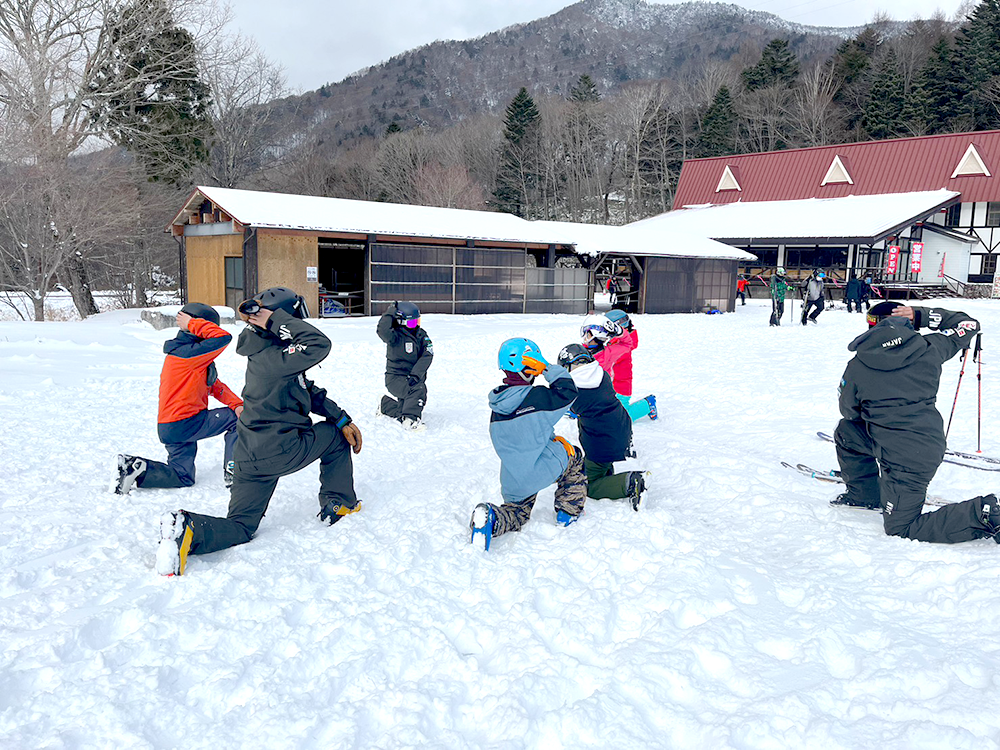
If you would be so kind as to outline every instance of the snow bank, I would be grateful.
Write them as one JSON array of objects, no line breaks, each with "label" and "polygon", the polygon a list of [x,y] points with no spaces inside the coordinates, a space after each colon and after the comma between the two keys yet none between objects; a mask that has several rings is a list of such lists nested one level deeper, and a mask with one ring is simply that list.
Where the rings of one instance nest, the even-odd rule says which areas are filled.
[{"label": "snow bank", "polygon": [[[171,336],[114,312],[82,323],[0,323],[0,442],[5,472],[0,499],[0,747],[631,748],[996,748],[1000,740],[999,547],[990,541],[940,547],[884,537],[877,514],[828,507],[837,489],[783,469],[780,460],[834,467],[834,448],[813,435],[836,425],[836,387],[863,318],[840,310],[824,311],[818,326],[767,328],[768,303],[753,299],[731,315],[637,316],[641,342],[635,356],[636,394],[657,393],[662,419],[636,423],[637,466],[652,470],[651,489],[638,514],[619,502],[591,501],[579,524],[556,527],[549,489],[542,493],[525,531],[499,538],[488,555],[468,544],[468,520],[475,503],[499,498],[498,462],[488,442],[486,392],[499,382],[493,353],[504,337],[530,335],[549,357],[577,337],[579,320],[569,316],[424,316],[435,346],[425,433],[408,434],[375,414],[385,360],[373,318],[319,321],[335,343],[333,356],[312,373],[364,430],[364,451],[356,459],[356,483],[365,508],[329,529],[316,521],[317,466],[282,480],[253,543],[190,561],[186,578],[160,579],[153,570],[158,515],[169,508],[225,513],[221,439],[201,444],[198,484],[189,490],[135,491],[125,499],[105,493],[107,461],[117,450],[162,458],[155,427],[161,344]],[[931,485],[931,493],[955,501],[996,489],[1000,475],[944,465]],[[976,449],[976,379],[966,371],[950,442],[956,450]],[[983,450],[1000,456],[1000,432],[994,412],[998,375],[987,350],[983,373]],[[991,301],[949,301],[949,306],[978,315],[989,337],[1000,328],[1000,308]],[[219,376],[236,390],[242,386],[244,363],[229,347],[219,362]],[[950,410],[959,368],[958,360],[946,364],[939,406]],[[577,426],[565,419],[558,429],[572,440]]]}]

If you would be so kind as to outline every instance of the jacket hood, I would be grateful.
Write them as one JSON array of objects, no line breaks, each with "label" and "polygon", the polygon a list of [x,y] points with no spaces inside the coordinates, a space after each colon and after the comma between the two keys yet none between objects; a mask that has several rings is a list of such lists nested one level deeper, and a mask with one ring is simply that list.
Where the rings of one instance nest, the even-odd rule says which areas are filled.
[{"label": "jacket hood", "polygon": [[882,371],[891,371],[900,369],[915,361],[925,350],[927,345],[922,336],[914,330],[909,321],[898,317],[890,317],[881,321],[875,326],[852,341],[848,347],[849,351],[855,351],[860,362],[871,369]]},{"label": "jacket hood", "polygon": [[499,414],[511,414],[519,407],[532,387],[531,385],[515,386],[501,385],[490,392],[488,400],[491,410]]},{"label": "jacket hood", "polygon": [[181,330],[175,337],[164,342],[163,348],[164,354],[171,354],[179,348],[185,346],[202,341],[203,339],[187,331]]},{"label": "jacket hood", "polygon": [[571,377],[578,388],[585,389],[590,389],[597,388],[601,384],[604,375],[604,371],[599,363],[595,361],[578,367],[570,373]]}]

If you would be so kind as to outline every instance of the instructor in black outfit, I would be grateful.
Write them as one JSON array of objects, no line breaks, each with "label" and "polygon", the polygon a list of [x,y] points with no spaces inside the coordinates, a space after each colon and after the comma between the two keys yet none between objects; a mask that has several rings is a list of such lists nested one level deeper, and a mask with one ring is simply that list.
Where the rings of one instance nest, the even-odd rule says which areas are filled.
[{"label": "instructor in black outfit", "polygon": [[421,419],[427,396],[426,376],[433,359],[433,345],[426,331],[420,327],[420,311],[413,302],[394,302],[381,317],[377,325],[377,334],[386,344],[386,362],[385,385],[390,395],[383,396],[378,409],[379,413],[397,420],[406,428],[413,430],[422,430],[425,426]]},{"label": "instructor in black outfit", "polygon": [[[1000,544],[1000,513],[995,495],[982,496],[922,514],[927,488],[943,459],[946,445],[942,418],[935,405],[943,363],[971,345],[980,328],[978,321],[963,313],[934,308],[906,307],[892,301],[874,306],[867,314],[870,330],[853,340],[847,349],[857,353],[848,364],[840,385],[840,410],[842,417],[835,434],[838,461],[848,490],[833,503],[881,509],[886,534],[926,542],[953,543],[991,537]],[[916,331],[927,328],[931,332],[924,337]]]},{"label": "instructor in black outfit", "polygon": [[[157,555],[157,569],[162,575],[183,574],[187,555],[205,554],[249,542],[257,531],[280,477],[294,473],[318,460],[320,464],[319,518],[330,525],[361,508],[354,489],[351,452],[360,453],[363,437],[349,415],[304,375],[306,371],[324,360],[332,349],[331,339],[304,319],[307,314],[303,298],[291,290],[274,286],[240,305],[241,317],[250,324],[239,336],[236,353],[248,359],[243,399],[244,408],[237,426],[238,438],[234,452],[235,470],[227,516],[222,518],[181,510],[161,516],[161,540]],[[320,415],[325,421],[314,423],[310,414]]]}]

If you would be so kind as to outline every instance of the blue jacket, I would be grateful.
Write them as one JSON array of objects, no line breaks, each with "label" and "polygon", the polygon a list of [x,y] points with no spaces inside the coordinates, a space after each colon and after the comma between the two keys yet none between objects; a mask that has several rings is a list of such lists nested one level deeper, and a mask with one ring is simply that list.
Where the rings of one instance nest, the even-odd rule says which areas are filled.
[{"label": "blue jacket", "polygon": [[491,409],[490,436],[501,463],[501,493],[504,500],[517,501],[530,497],[556,481],[568,465],[568,456],[563,445],[555,440],[554,426],[577,396],[577,388],[565,368],[550,363],[543,374],[550,387],[501,385],[489,393],[489,404]]}]

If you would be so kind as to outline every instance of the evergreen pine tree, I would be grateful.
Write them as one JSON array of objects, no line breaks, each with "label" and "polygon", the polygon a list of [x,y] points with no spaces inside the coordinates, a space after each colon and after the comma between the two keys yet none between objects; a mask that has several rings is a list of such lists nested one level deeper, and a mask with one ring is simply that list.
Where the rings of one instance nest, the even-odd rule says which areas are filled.
[{"label": "evergreen pine tree", "polygon": [[702,121],[701,129],[697,143],[697,157],[709,157],[726,155],[734,153],[737,128],[737,116],[733,105],[733,101],[728,87],[722,85],[717,92]]},{"label": "evergreen pine tree", "polygon": [[742,73],[743,82],[748,92],[772,86],[790,87],[798,77],[799,67],[795,54],[789,47],[789,41],[781,39],[774,39],[762,51],[761,59],[756,65],[746,68]]},{"label": "evergreen pine tree", "polygon": [[[104,125],[111,138],[138,158],[151,181],[180,183],[188,176],[193,164],[207,160],[209,139],[212,131],[208,113],[210,94],[208,86],[199,79],[194,38],[187,30],[173,24],[167,12],[150,13],[148,3],[137,0],[118,17],[108,22],[107,34],[116,53],[100,72],[96,88],[116,93],[103,99],[100,106],[91,112],[92,119]],[[153,18],[164,24],[153,35],[136,33]],[[135,40],[143,40],[137,47]]]},{"label": "evergreen pine tree", "polygon": [[576,84],[570,91],[569,100],[576,102],[597,103],[600,99],[600,94],[594,81],[588,74],[581,75]]},{"label": "evergreen pine tree", "polygon": [[502,149],[495,193],[496,202],[500,211],[516,214],[524,218],[530,214],[540,178],[540,134],[541,116],[538,109],[526,88],[522,87],[506,109]]},{"label": "evergreen pine tree", "polygon": [[901,112],[905,103],[904,82],[899,67],[898,57],[893,49],[889,48],[881,56],[872,70],[872,79],[868,97],[863,112],[861,123],[870,138],[877,140],[895,138],[905,133],[905,127],[901,120]]},{"label": "evergreen pine tree", "polygon": [[924,92],[927,128],[929,134],[956,132],[961,112],[962,100],[965,93],[965,87],[961,79],[951,46],[946,38],[941,38],[931,50],[931,55],[918,75],[917,84]]},{"label": "evergreen pine tree", "polygon": [[982,0],[962,27],[956,41],[956,57],[957,77],[964,87],[960,110],[960,128],[971,130],[980,130],[1000,128],[1000,0]]}]

